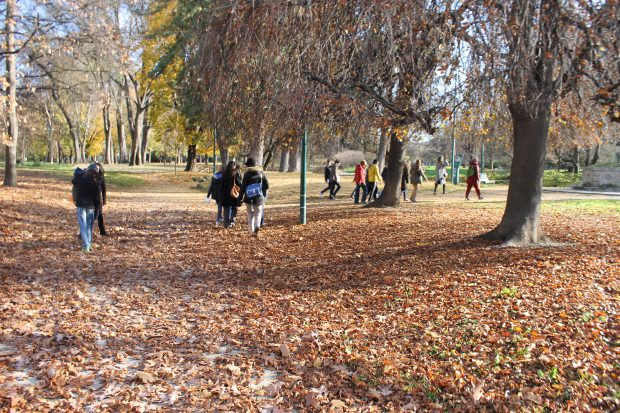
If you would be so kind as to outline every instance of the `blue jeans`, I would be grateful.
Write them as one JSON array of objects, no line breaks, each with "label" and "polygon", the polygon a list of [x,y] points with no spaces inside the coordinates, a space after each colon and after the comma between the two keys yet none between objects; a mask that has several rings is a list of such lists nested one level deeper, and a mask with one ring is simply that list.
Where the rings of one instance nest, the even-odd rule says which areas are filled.
[{"label": "blue jeans", "polygon": [[367,188],[365,183],[358,183],[360,184],[356,184],[356,187],[354,193],[354,201],[356,204],[359,203],[360,197],[360,191],[362,191],[362,202],[364,203],[366,202],[367,194]]},{"label": "blue jeans", "polygon": [[219,202],[217,202],[217,215],[216,222],[222,223],[224,222],[223,215],[223,207],[221,203]]},{"label": "blue jeans", "polygon": [[77,207],[77,217],[78,223],[80,230],[80,235],[82,239],[82,247],[85,248],[90,247],[92,242],[92,238],[94,218],[95,208],[87,208]]}]

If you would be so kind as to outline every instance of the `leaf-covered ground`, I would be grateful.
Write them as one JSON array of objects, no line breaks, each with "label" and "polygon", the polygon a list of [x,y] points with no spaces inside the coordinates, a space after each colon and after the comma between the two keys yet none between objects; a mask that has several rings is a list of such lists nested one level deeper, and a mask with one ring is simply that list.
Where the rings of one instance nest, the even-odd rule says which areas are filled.
[{"label": "leaf-covered ground", "polygon": [[605,211],[553,208],[542,216],[545,232],[562,246],[534,249],[508,249],[472,238],[499,223],[502,205],[460,202],[407,204],[396,210],[358,209],[347,201],[311,205],[308,226],[297,226],[297,208],[283,207],[268,209],[268,226],[257,240],[247,236],[243,210],[238,228],[228,231],[213,227],[214,209],[201,203],[202,195],[160,184],[139,192],[112,192],[106,217],[112,237],[96,237],[94,254],[81,254],[67,184],[53,179],[30,177],[17,190],[0,187],[0,409],[16,411],[170,411],[353,412],[434,410],[489,411],[611,411],[620,409],[620,216],[616,208]]}]

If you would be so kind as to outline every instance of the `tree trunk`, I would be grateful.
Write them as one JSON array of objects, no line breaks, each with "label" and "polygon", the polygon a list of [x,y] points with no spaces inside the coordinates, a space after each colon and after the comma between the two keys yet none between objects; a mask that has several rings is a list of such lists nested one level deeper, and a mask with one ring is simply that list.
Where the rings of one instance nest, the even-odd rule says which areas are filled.
[{"label": "tree trunk", "polygon": [[188,145],[187,160],[185,171],[188,172],[193,171],[195,167],[196,161],[196,144],[190,144],[192,145]]},{"label": "tree trunk", "polygon": [[288,172],[298,172],[299,170],[300,165],[301,161],[300,156],[299,143],[296,143],[291,146],[290,150],[289,159]]},{"label": "tree trunk", "polygon": [[116,109],[116,123],[117,137],[119,152],[119,163],[127,163],[128,159],[127,158],[127,146],[126,139],[125,128],[122,117],[122,108],[119,103]]},{"label": "tree trunk", "polygon": [[58,157],[58,162],[60,163],[61,161],[65,163],[66,163],[65,158],[60,140],[57,140],[56,142]]},{"label": "tree trunk", "polygon": [[387,150],[387,132],[383,127],[380,131],[379,142],[379,146],[377,156],[379,172],[382,173],[385,163],[385,158]]},{"label": "tree trunk", "polygon": [[595,147],[594,152],[591,163],[591,165],[595,165],[598,162],[599,158],[600,145],[598,142]]},{"label": "tree trunk", "polygon": [[580,159],[579,156],[579,149],[576,145],[573,149],[573,160],[572,158],[573,166],[573,174],[578,174],[579,170]]},{"label": "tree trunk", "polygon": [[109,104],[104,104],[102,112],[104,133],[105,148],[104,159],[104,164],[110,164],[114,163],[114,156],[112,135],[110,117],[110,108]]},{"label": "tree trunk", "polygon": [[271,138],[269,143],[268,148],[264,157],[263,169],[266,170],[271,162],[272,161],[275,150],[276,144],[276,140],[272,138]]},{"label": "tree trunk", "polygon": [[287,147],[283,147],[281,153],[279,169],[278,171],[281,172],[285,172],[288,170],[289,158],[289,150]]},{"label": "tree trunk", "polygon": [[8,144],[5,144],[5,163],[4,186],[17,186],[16,154],[18,139],[18,129],[17,108],[16,89],[17,85],[16,74],[16,55],[10,52],[15,50],[14,38],[16,6],[16,0],[7,0],[6,9],[5,34],[6,40],[6,50],[10,53],[5,57],[6,61],[6,68],[9,85],[8,94],[8,124],[7,130],[9,138]]},{"label": "tree trunk", "polygon": [[513,130],[514,152],[510,176],[510,182],[505,212],[499,225],[485,237],[503,241],[505,245],[516,246],[543,243],[546,239],[540,226],[540,206],[542,190],[542,184],[546,155],[546,146],[550,116],[549,107],[541,107],[536,116],[532,116],[525,108],[511,105],[510,109],[513,122]]},{"label": "tree trunk", "polygon": [[263,129],[262,126],[258,138],[251,141],[249,149],[248,156],[254,159],[257,165],[262,166],[263,164],[263,158],[264,146],[265,142]]},{"label": "tree trunk", "polygon": [[399,140],[395,133],[391,133],[390,142],[390,147],[388,163],[388,178],[384,188],[377,200],[367,205],[370,207],[395,207],[399,205],[400,199],[400,192],[405,152],[405,140]]},{"label": "tree trunk", "polygon": [[[46,139],[48,151],[46,161],[49,163],[53,164],[54,160],[53,152],[54,150],[54,141],[52,136],[53,130],[53,118],[49,105],[48,107],[48,102],[47,97],[44,101],[44,107],[46,115]],[[60,152],[58,155],[58,160],[60,163]]]},{"label": "tree trunk", "polygon": [[219,152],[220,150],[220,160],[222,165],[225,166],[228,162],[228,148],[220,145]]},{"label": "tree trunk", "polygon": [[141,162],[142,164],[146,164],[147,158],[148,146],[150,138],[151,130],[151,125],[147,123],[143,126],[142,133],[141,157]]},{"label": "tree trunk", "polygon": [[590,165],[590,161],[591,147],[589,146],[587,146],[585,150],[585,159],[584,163],[586,167]]}]

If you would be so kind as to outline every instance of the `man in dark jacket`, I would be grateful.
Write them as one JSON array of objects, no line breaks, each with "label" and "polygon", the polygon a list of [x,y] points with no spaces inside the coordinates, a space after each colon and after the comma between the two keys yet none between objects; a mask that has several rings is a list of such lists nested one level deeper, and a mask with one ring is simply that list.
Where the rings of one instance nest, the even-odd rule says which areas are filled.
[{"label": "man in dark jacket", "polygon": [[97,211],[97,220],[100,234],[103,236],[107,236],[108,234],[105,228],[103,216],[103,206],[105,206],[107,201],[106,193],[107,193],[103,166],[98,162],[96,164],[98,171],[96,177],[100,190],[101,194],[101,204]]},{"label": "man in dark jacket", "polygon": [[324,189],[319,192],[319,197],[322,198],[324,193],[328,191],[331,193],[331,187],[330,183],[331,173],[331,169],[332,163],[330,159],[327,159],[326,164],[324,168],[324,179],[327,185]]},{"label": "man in dark jacket", "polygon": [[72,182],[75,188],[75,202],[77,209],[77,217],[80,230],[80,235],[82,239],[82,251],[89,252],[92,250],[92,241],[93,225],[97,211],[101,204],[100,188],[97,179],[98,168],[95,164],[91,164],[87,169],[85,174],[74,177]]},{"label": "man in dark jacket", "polygon": [[243,197],[243,201],[246,205],[248,217],[248,225],[250,232],[253,236],[257,236],[260,228],[261,218],[265,200],[269,186],[268,180],[261,168],[256,166],[254,158],[248,158],[245,164],[248,168],[243,177],[240,193]]}]

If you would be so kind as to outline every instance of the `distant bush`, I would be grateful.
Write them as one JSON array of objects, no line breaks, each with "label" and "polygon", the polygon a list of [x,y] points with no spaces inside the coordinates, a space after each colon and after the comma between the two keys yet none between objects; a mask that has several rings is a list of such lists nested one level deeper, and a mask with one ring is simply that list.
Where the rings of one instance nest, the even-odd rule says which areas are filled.
[{"label": "distant bush", "polygon": [[347,150],[337,153],[333,158],[333,160],[338,159],[341,163],[341,167],[344,169],[353,167],[358,164],[360,161],[365,159],[368,163],[372,162],[371,156],[375,155],[368,153],[367,156],[369,157],[368,160],[362,151]]}]

